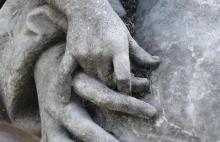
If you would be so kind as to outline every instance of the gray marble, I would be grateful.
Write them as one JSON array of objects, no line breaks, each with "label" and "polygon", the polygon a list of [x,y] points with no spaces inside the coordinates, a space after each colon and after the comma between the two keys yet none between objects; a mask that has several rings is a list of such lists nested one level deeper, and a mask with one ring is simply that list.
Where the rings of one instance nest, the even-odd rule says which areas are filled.
[{"label": "gray marble", "polygon": [[[220,49],[218,45],[220,41],[220,3],[216,0],[139,0],[135,23],[136,31],[135,38],[141,47],[139,47],[130,35],[124,24],[118,16],[123,16],[125,12],[119,1],[109,0],[112,6],[118,15],[115,14],[107,0],[100,1],[96,0],[85,1],[59,0],[47,0],[48,5],[40,6],[43,1],[19,0],[8,0],[1,10],[0,15],[0,94],[7,110],[1,105],[0,109],[6,114],[1,113],[0,118],[9,116],[10,120],[28,130],[37,133],[41,130],[42,136],[42,142],[67,141],[72,141],[67,129],[75,136],[82,140],[92,142],[114,141],[127,142],[220,142],[220,136],[220,85]],[[160,66],[153,72],[149,83],[147,79],[136,78],[136,83],[130,71],[130,61],[145,67],[157,65],[160,61],[159,56],[161,60]],[[92,119],[78,96],[97,105],[94,118]],[[150,93],[144,98],[139,100],[121,93],[131,94],[136,85],[137,90],[146,92],[150,83]],[[112,67],[113,56],[119,53],[125,54],[116,61],[121,61]],[[34,96],[38,97],[40,110],[34,105]],[[124,77],[118,79],[114,79],[115,72]],[[1,139],[9,136],[4,132]],[[106,69],[109,69],[106,75],[111,79],[105,78]],[[77,6],[84,9],[81,11],[77,10]],[[81,70],[75,68],[79,65]],[[67,40],[64,44],[67,32]],[[108,88],[114,86],[114,90]],[[27,99],[31,96],[31,102]]]},{"label": "gray marble", "polygon": [[[161,57],[162,61],[158,69],[152,74],[152,91],[151,95],[147,96],[145,100],[156,107],[159,113],[157,118],[154,122],[144,121],[138,121],[132,118],[126,118],[119,121],[114,117],[113,121],[109,118],[107,127],[112,130],[120,137],[121,141],[132,142],[156,142],[160,141],[165,142],[219,142],[220,140],[220,91],[220,46],[219,48],[220,38],[220,1],[190,0],[155,0],[151,1],[147,0],[140,0],[139,6],[137,11],[136,32],[136,38],[141,47],[142,47],[150,53]],[[115,127],[108,127],[112,125]]]}]

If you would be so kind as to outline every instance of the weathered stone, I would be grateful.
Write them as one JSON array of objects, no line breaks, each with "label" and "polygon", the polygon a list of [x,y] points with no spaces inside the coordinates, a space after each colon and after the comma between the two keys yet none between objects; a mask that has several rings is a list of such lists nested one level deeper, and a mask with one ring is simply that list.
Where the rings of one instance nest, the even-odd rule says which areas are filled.
[{"label": "weathered stone", "polygon": [[[65,46],[50,49],[45,52],[38,62],[35,72],[35,80],[37,87],[43,127],[42,132],[44,141],[50,137],[48,141],[69,139],[65,128],[63,131],[63,125],[74,134],[81,139],[89,141],[104,141],[108,137],[111,142],[117,140],[105,131],[107,130],[122,142],[155,142],[159,141],[166,142],[216,142],[220,141],[220,107],[219,103],[220,83],[220,66],[219,45],[220,30],[219,26],[220,22],[220,2],[216,1],[192,0],[139,0],[139,5],[137,13],[136,30],[136,38],[141,46],[151,54],[160,56],[162,60],[160,67],[152,75],[152,79],[151,93],[143,99],[146,103],[111,90],[101,83],[93,78],[86,75],[75,75],[72,83],[75,93],[79,96],[101,107],[99,115],[94,118],[96,122],[102,125],[105,130],[95,124],[84,108],[78,107],[78,103],[72,102],[67,105],[60,102],[62,99],[57,95],[59,91],[64,92],[63,88],[67,82],[59,86],[59,78],[56,80],[56,72],[63,56]],[[50,17],[59,18],[63,16],[54,16],[49,7],[42,6],[33,11],[37,15],[43,11],[43,19],[34,21],[34,24],[26,19],[26,15],[33,9],[40,5],[40,1],[20,0],[8,0],[2,9],[0,17],[0,93],[7,107],[7,111],[11,120],[20,124],[27,129],[37,132],[40,128],[40,123],[38,113],[38,109],[30,109],[31,107],[23,105],[28,96],[36,96],[36,90],[33,78],[33,69],[36,61],[40,54],[46,50],[41,43],[51,41],[52,37],[48,39],[54,31],[67,30],[67,25],[65,19],[48,21],[48,12]],[[101,26],[97,24],[97,20],[92,20],[87,16],[92,13],[84,11],[87,19],[83,22],[95,27],[91,29],[99,29],[100,33],[92,36],[94,40],[96,49],[99,44],[105,40],[109,40],[117,41],[117,47],[128,46],[128,39],[120,40],[125,31],[125,27],[118,17],[113,13],[111,8],[107,8],[106,14],[109,10],[111,14],[110,18],[103,16]],[[104,107],[113,110],[127,113],[144,117],[148,116],[143,114],[147,109],[147,103],[155,106],[159,113],[157,118],[153,120],[146,120],[123,114],[101,109]],[[135,59],[136,63],[143,64],[141,61],[145,61],[142,50],[136,51],[136,46],[135,41],[130,39],[129,45],[133,47],[129,49],[129,55]],[[91,45],[91,41],[85,40],[95,32],[88,32],[91,27],[83,27],[79,21],[73,21],[79,28],[78,36],[85,35],[81,43],[87,41],[87,45]],[[65,11],[65,6],[73,4],[71,0],[64,1],[54,0],[59,7],[59,2],[62,3],[61,10],[68,12],[67,16],[74,16],[71,12],[72,7],[69,6],[70,11]],[[94,65],[88,62],[83,69],[87,68],[94,69],[92,73],[98,73]],[[98,1],[90,1],[97,9],[102,12],[104,4],[98,5],[93,3]],[[107,29],[103,28],[113,26],[118,28],[109,29],[110,36],[103,36]],[[99,61],[106,61],[97,56],[101,54],[95,53],[94,52],[92,57]],[[85,55],[82,60],[81,64],[92,59]],[[111,4],[116,4],[116,13],[120,2],[111,0]],[[54,25],[57,21],[63,21],[64,26]],[[88,7],[87,1],[77,1],[77,4],[84,4]],[[25,52],[35,48],[33,47],[41,48],[35,52]],[[79,38],[77,36],[66,42],[71,43]],[[108,57],[112,51],[108,50],[105,57]],[[63,63],[71,63],[70,58],[66,58],[68,62]],[[80,19],[82,15],[74,13]],[[119,48],[115,48],[114,52],[119,51]],[[31,102],[30,106],[34,106],[32,102],[36,102],[36,100]],[[57,73],[66,73],[65,70]],[[72,25],[69,29],[77,27]],[[157,112],[154,110],[150,116]],[[75,36],[74,32],[69,36]],[[103,62],[97,65],[105,65]],[[93,53],[88,50],[89,55]],[[110,5],[105,1],[106,6]],[[108,46],[109,50],[113,46]],[[23,108],[28,108],[28,112]],[[81,50],[78,54],[82,55]],[[119,66],[121,70],[124,67]],[[23,9],[24,2],[26,5]]]},{"label": "weathered stone", "polygon": [[[143,86],[148,86],[149,81],[144,78],[132,77],[130,69],[130,60],[141,66],[156,66],[160,61],[159,57],[151,56],[137,45],[136,41],[132,38],[124,24],[110,6],[107,0],[76,1],[68,0],[63,1],[55,0],[48,0],[46,5],[44,1],[16,0],[8,0],[1,10],[1,29],[0,75],[0,91],[9,117],[12,122],[23,127],[28,130],[38,134],[42,127],[42,141],[49,141],[49,142],[70,140],[66,128],[75,136],[82,140],[101,142],[106,141],[111,141],[119,142],[116,138],[96,124],[93,121],[84,108],[78,105],[80,103],[73,100],[73,96],[77,95],[101,107],[107,108],[111,110],[127,113],[136,116],[144,118],[154,117],[157,112],[154,107],[144,102],[129,96],[124,96],[121,92],[125,92],[129,93],[134,90],[136,92],[147,91]],[[48,50],[47,55],[53,54],[55,56],[43,56],[52,63],[40,62],[35,71],[34,66],[41,54],[53,45],[65,40],[65,33],[67,33],[67,46],[62,46],[62,51],[58,50]],[[91,75],[102,82],[96,80],[90,76],[86,75],[71,76],[77,72],[76,65],[86,73]],[[108,88],[106,85],[113,86],[117,86],[117,92]],[[40,108],[41,123],[40,123],[37,97],[38,97]],[[71,85],[71,79],[75,80]],[[74,91],[70,90],[73,85]],[[34,69],[36,74],[34,79]],[[48,79],[47,83],[44,79]]]},{"label": "weathered stone", "polygon": [[125,10],[121,4],[119,0],[109,0],[109,4],[110,3],[112,7],[119,16],[122,17],[126,15],[126,11]]},{"label": "weathered stone", "polygon": [[126,116],[125,119],[114,117],[107,118],[106,122],[106,127],[113,131],[119,137],[121,141],[132,142],[147,142],[145,141],[155,142],[159,141],[166,142],[218,142],[220,139],[220,107],[219,103],[220,87],[220,54],[219,41],[220,34],[219,30],[220,18],[220,1],[174,0],[140,0],[137,16],[136,29],[136,38],[140,45],[149,52],[162,58],[162,62],[157,70],[152,74],[152,94],[146,97],[145,100],[156,107],[159,112],[158,118],[153,123],[137,120]]}]

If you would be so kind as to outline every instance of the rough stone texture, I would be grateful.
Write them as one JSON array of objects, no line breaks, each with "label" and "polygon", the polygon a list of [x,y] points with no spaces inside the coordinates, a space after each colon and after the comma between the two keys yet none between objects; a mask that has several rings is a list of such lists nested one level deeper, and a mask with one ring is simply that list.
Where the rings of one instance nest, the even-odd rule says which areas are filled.
[{"label": "rough stone texture", "polygon": [[[48,45],[45,41],[50,40],[51,35],[57,35],[53,32],[55,26],[51,24],[49,28],[45,28],[44,25],[52,22],[44,20],[44,23],[38,23],[37,20],[33,23],[29,22],[35,18],[30,20],[31,14],[27,15],[32,9],[40,5],[40,1],[16,0],[8,0],[6,2],[1,10],[0,17],[1,17],[0,24],[0,38],[1,42],[0,49],[0,83],[2,98],[6,107],[10,120],[15,123],[18,123],[28,130],[32,130],[33,132],[38,133],[40,129],[40,123],[38,106],[36,90],[33,78],[33,67],[36,61],[39,56],[45,49]],[[39,26],[43,32],[38,33]],[[25,4],[25,8],[21,6]],[[37,24],[38,28],[35,28]]]},{"label": "rough stone texture", "polygon": [[[105,106],[110,109],[132,114],[138,113],[130,108],[129,101],[126,101],[126,106],[120,99],[128,98],[134,102],[130,104],[135,105],[133,108],[141,107],[146,105],[135,99],[130,97],[119,97],[121,94],[115,92],[94,79],[86,76],[78,76],[74,82],[73,87],[77,95],[99,105],[101,112],[93,119],[122,142],[155,142],[159,141],[166,142],[218,142],[220,139],[219,107],[220,77],[220,55],[219,57],[220,48],[218,47],[220,34],[219,24],[220,12],[220,2],[216,1],[194,0],[139,0],[139,5],[137,13],[136,32],[136,38],[141,46],[151,54],[160,56],[163,60],[160,66],[152,76],[152,86],[151,93],[143,100],[156,107],[159,113],[157,118],[151,120],[147,120],[103,109],[101,109]],[[43,131],[48,135],[53,139],[59,139],[64,140],[63,136],[69,140],[68,134],[62,135],[63,130],[58,131],[64,125],[74,134],[80,138],[89,141],[105,141],[107,135],[110,137],[109,141],[118,141],[113,138],[105,131],[95,124],[86,112],[81,115],[81,111],[73,111],[75,116],[72,116],[72,110],[83,110],[75,104],[67,105],[56,105],[61,99],[48,89],[47,85],[54,86],[52,79],[54,79],[53,73],[57,71],[55,67],[60,63],[60,56],[63,51],[56,52],[57,49],[51,49],[46,52],[38,64],[38,69],[36,72],[36,80],[40,97],[41,110],[45,120],[44,124],[48,123]],[[7,102],[20,93],[32,95],[37,95],[29,90],[22,92],[25,88],[20,88],[21,83],[28,88],[34,87],[33,82],[28,85],[27,80],[22,79],[14,85],[10,80],[15,73],[18,72],[22,64],[17,64],[19,60],[26,61],[30,61],[33,67],[36,58],[29,60],[23,60],[19,51],[25,51],[21,45],[27,46],[32,41],[24,37],[23,32],[24,19],[29,11],[40,3],[27,0],[7,0],[4,12],[0,13],[0,77],[0,93],[3,97],[3,101]],[[39,125],[38,115],[28,112],[24,111],[29,116],[29,126],[24,114],[14,115],[23,117],[19,120],[28,128]],[[14,113],[11,108],[18,105],[6,104],[11,120]],[[117,102],[118,107],[109,102],[109,98],[114,98],[113,94],[120,98],[112,100]],[[12,46],[11,41],[17,41],[14,43],[21,43],[19,39],[26,39],[25,43]],[[25,68],[26,70],[20,74],[26,79],[24,72],[33,76],[33,72],[29,72],[29,68]],[[15,86],[15,92],[9,88],[4,86]],[[89,131],[83,131],[88,129],[94,134],[89,137]],[[108,96],[101,100],[103,96],[95,97],[101,94]],[[143,52],[132,52],[139,56]],[[50,26],[54,24],[46,21],[45,25],[49,24]],[[92,97],[87,94],[93,90]],[[47,28],[42,32],[47,32],[51,28]],[[34,32],[39,32],[40,30],[34,28]],[[60,91],[63,87],[58,90],[55,85],[55,91]],[[25,8],[22,7],[22,3],[26,3]],[[79,5],[86,2],[78,1]],[[111,20],[108,16],[108,21],[112,24]],[[42,31],[42,26],[38,26]],[[102,27],[102,32],[106,29]],[[27,55],[32,57],[32,53]],[[101,5],[97,8],[103,8]],[[34,42],[34,45],[40,46]],[[139,61],[144,58],[138,58]],[[53,109],[51,112],[48,108]],[[33,119],[34,115],[37,120]],[[38,126],[35,131],[39,130]],[[57,0],[57,3],[62,2]],[[56,115],[54,112],[61,115]],[[99,93],[101,91],[105,93]]]},{"label": "rough stone texture", "polygon": [[159,112],[158,118],[153,123],[125,117],[123,120],[121,117],[108,117],[104,125],[115,133],[119,137],[121,141],[132,142],[147,142],[145,141],[155,142],[159,141],[166,142],[218,142],[220,139],[220,107],[219,103],[220,87],[220,55],[219,57],[220,50],[219,46],[220,40],[219,24],[220,12],[220,1],[190,0],[139,0],[139,5],[137,13],[136,32],[136,38],[140,45],[152,54],[160,56],[163,60],[160,66],[152,76],[152,94],[144,99],[157,108]]},{"label": "rough stone texture", "polygon": [[[30,2],[26,0],[25,1],[13,0],[14,1],[8,0],[2,8],[0,14],[1,19],[0,20],[0,62],[1,60],[0,69],[0,92],[2,100],[4,103],[2,104],[6,104],[5,100],[7,100],[8,90],[3,87],[7,85],[6,84],[10,86],[7,82],[11,78],[13,78],[11,74],[12,74],[11,66],[10,64],[17,61],[19,57],[18,56],[19,50],[18,52],[19,46],[17,45],[12,47],[14,39],[13,38],[16,34],[20,32],[23,22],[22,22],[26,15],[28,10],[32,8],[32,7],[38,3],[34,2]],[[34,114],[30,111],[31,112],[23,111],[26,112],[22,114],[26,115],[26,119],[21,120],[20,118],[11,117],[11,119],[18,121],[24,124],[24,128],[25,126],[28,130],[29,129],[27,125],[30,121],[31,123],[28,124],[34,124],[33,122],[36,120],[31,119],[33,120],[27,119],[30,118],[30,113]],[[26,10],[21,10],[23,9],[21,5],[23,4],[24,2],[26,5]],[[23,89],[24,88],[21,88],[17,89],[17,92],[21,93],[25,93],[19,91]],[[25,97],[21,99],[25,102],[26,98],[27,97]],[[24,110],[24,106],[20,106],[23,110]],[[20,108],[15,105],[17,109]],[[20,46],[21,49],[24,46]],[[17,64],[13,64],[18,66],[20,66]],[[27,88],[31,86],[27,85]],[[4,115],[4,119],[5,117],[7,115]],[[13,98],[13,94],[11,97]],[[17,50],[14,49],[17,48]],[[9,43],[11,42],[12,44]]]},{"label": "rough stone texture", "polygon": [[[1,28],[0,35],[1,42],[0,59],[0,91],[8,114],[11,121],[17,124],[32,132],[37,133],[42,129],[42,142],[69,141],[70,138],[66,132],[66,129],[75,136],[82,140],[89,141],[104,142],[113,141],[118,142],[118,140],[105,130],[93,122],[87,111],[76,103],[72,97],[77,95],[101,107],[139,117],[146,118],[154,117],[157,111],[154,107],[144,102],[129,96],[123,95],[120,91],[129,93],[133,91],[141,93],[147,91],[149,84],[148,79],[144,78],[133,77],[130,70],[130,60],[143,67],[156,66],[160,61],[159,57],[150,55],[137,45],[136,41],[131,37],[125,25],[111,7],[107,0],[97,1],[74,1],[66,0],[64,1],[52,0],[45,4],[41,1],[19,0],[8,0],[1,10]],[[67,33],[67,40],[66,46],[62,44],[62,50],[50,50],[44,54],[45,62],[39,62],[35,71],[34,67],[41,54],[53,45],[65,40],[65,33]],[[109,83],[113,86],[117,86],[117,92],[108,88]],[[79,69],[83,70],[87,75],[76,75]],[[39,101],[41,122],[40,123],[39,114],[37,96]],[[99,82],[87,74],[89,74],[96,78]],[[36,74],[34,79],[34,70]],[[110,80],[107,81],[108,75]],[[76,94],[72,94],[73,90]]]}]

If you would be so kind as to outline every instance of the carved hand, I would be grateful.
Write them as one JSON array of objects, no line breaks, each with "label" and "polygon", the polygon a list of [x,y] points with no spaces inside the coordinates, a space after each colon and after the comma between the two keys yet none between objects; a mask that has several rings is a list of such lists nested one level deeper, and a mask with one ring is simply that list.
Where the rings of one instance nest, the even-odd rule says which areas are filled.
[{"label": "carved hand", "polygon": [[[69,129],[75,134],[81,134],[76,132],[76,128],[71,122],[78,125],[81,130],[85,130],[85,128],[77,123],[78,122],[73,120],[78,117],[78,121],[85,115],[79,116],[73,116],[76,114],[71,114],[72,110],[76,109],[74,103],[70,102],[70,98],[64,103],[60,103],[60,94],[71,95],[70,88],[72,80],[71,75],[78,63],[83,69],[87,73],[97,77],[107,84],[111,82],[115,83],[114,78],[112,74],[115,74],[116,82],[118,89],[122,92],[130,92],[131,88],[130,63],[129,56],[139,64],[145,66],[158,64],[160,58],[151,56],[138,46],[136,42],[131,38],[128,31],[124,25],[116,15],[112,13],[114,17],[112,23],[100,15],[101,23],[85,21],[84,24],[97,24],[98,29],[94,32],[96,36],[92,38],[92,35],[84,35],[83,37],[79,37],[70,32],[75,29],[77,34],[84,31],[77,28],[77,23],[74,23],[71,18],[68,18],[69,25],[68,28],[67,46],[66,51],[61,63],[58,65],[59,69],[53,70],[54,75],[49,80],[53,84],[45,84],[47,93],[46,91],[40,98],[44,100],[40,107],[44,108],[49,114],[60,113],[52,119],[62,121],[63,125]],[[156,112],[155,108],[145,103],[131,97],[120,94],[109,89],[101,83],[96,81],[92,78],[82,74],[75,75],[73,85],[79,96],[80,96],[98,105],[114,110],[124,112],[143,117],[152,117]],[[45,43],[54,43],[54,36],[56,37],[58,31],[57,27],[61,26],[64,31],[67,27],[63,18],[58,20],[55,13],[55,17],[48,7],[43,7],[30,13],[26,20],[27,29],[23,31],[27,37],[24,38],[31,42],[33,46],[24,44],[27,49],[37,51],[42,52],[45,45]],[[44,26],[38,25],[40,23],[45,24],[45,18],[38,20],[42,15],[46,15],[46,22],[52,29],[44,28]],[[91,69],[84,65],[84,61],[88,64],[92,64]],[[90,125],[91,131],[96,130],[94,124]],[[79,41],[87,45],[91,44],[93,46],[81,46]],[[25,63],[27,56],[21,59],[21,63]],[[22,64],[19,68],[24,69],[26,64]],[[94,90],[89,96],[88,95],[89,90]],[[67,117],[73,121],[66,122]],[[92,32],[88,30],[87,34],[92,34]],[[85,51],[86,54],[81,54],[81,51]],[[88,27],[84,25],[82,26],[78,25],[78,27]],[[99,61],[98,58],[101,58],[104,62]],[[97,126],[96,126],[100,131],[104,131]],[[30,37],[37,40],[29,40]],[[122,74],[125,72],[128,76],[128,77]],[[33,34],[35,36],[28,36],[29,34]],[[117,23],[117,18],[121,22]],[[101,52],[95,50],[97,49],[103,51]],[[54,97],[59,102],[55,102]],[[98,134],[95,138],[99,139]],[[92,81],[91,85],[87,84]],[[110,35],[111,29],[113,33]],[[91,42],[87,40],[91,38]],[[98,69],[100,69],[100,73],[98,73]],[[104,136],[108,134],[104,132]],[[75,43],[71,40],[76,40]],[[106,64],[106,67],[101,65]],[[84,87],[89,88],[84,90]],[[101,36],[105,34],[104,38]],[[78,37],[80,40],[76,41]],[[126,77],[124,78],[120,79],[120,77]],[[50,95],[46,97],[43,95],[49,95]],[[92,50],[97,46],[94,51]],[[39,17],[34,15],[40,15]],[[97,27],[93,25],[93,28]],[[144,85],[146,82],[142,82]],[[65,114],[61,112],[67,112]],[[49,116],[54,117],[54,115]]]},{"label": "carved hand", "polygon": [[[150,55],[140,47],[136,42],[131,36],[128,30],[125,25],[112,9],[109,4],[107,0],[100,0],[103,1],[99,3],[95,0],[95,1],[87,3],[83,1],[77,2],[68,2],[70,6],[66,6],[64,10],[60,9],[65,12],[68,18],[67,39],[67,45],[64,57],[61,63],[60,67],[60,71],[66,73],[57,78],[61,80],[63,79],[66,81],[68,77],[64,77],[71,74],[77,66],[78,63],[82,69],[87,73],[98,78],[103,82],[109,85],[116,84],[119,92],[130,94],[131,90],[130,58],[140,65],[144,66],[144,67],[152,65],[158,65],[160,61],[159,57]],[[66,3],[58,1],[61,6]],[[68,96],[63,98],[68,100]],[[67,91],[71,89],[66,88]],[[73,3],[75,5],[70,5]]]},{"label": "carved hand", "polygon": [[74,75],[71,79],[71,84],[73,88],[71,100],[67,103],[62,103],[59,96],[55,95],[58,90],[62,88],[55,88],[54,86],[57,82],[53,82],[54,75],[56,75],[56,70],[59,66],[60,59],[64,49],[65,45],[60,44],[51,48],[42,55],[37,64],[35,70],[35,79],[38,92],[39,104],[40,104],[42,127],[43,135],[42,142],[54,142],[58,141],[69,142],[73,142],[68,136],[66,132],[65,128],[69,130],[73,135],[85,141],[98,142],[119,142],[118,140],[99,126],[95,124],[85,109],[75,97],[75,96],[79,96],[97,105],[101,108],[105,108],[116,111],[121,112],[127,113],[133,115],[145,118],[152,117],[156,113],[156,109],[152,106],[147,103],[129,96],[116,92],[110,89],[105,85],[95,79],[80,71]]}]

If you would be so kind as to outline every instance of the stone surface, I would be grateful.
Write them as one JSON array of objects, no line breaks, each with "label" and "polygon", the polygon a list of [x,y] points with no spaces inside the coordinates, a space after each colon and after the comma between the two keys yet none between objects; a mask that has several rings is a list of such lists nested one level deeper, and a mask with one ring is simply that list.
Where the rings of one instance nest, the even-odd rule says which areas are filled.
[{"label": "stone surface", "polygon": [[114,115],[106,120],[105,127],[110,129],[119,137],[121,141],[132,142],[147,142],[145,141],[155,142],[159,141],[166,142],[218,142],[220,139],[220,104],[220,80],[220,46],[219,48],[220,38],[219,26],[220,10],[220,1],[190,0],[140,0],[137,16],[136,29],[136,38],[140,45],[150,53],[162,57],[162,62],[159,68],[152,74],[152,94],[146,97],[145,101],[149,102],[157,108],[159,112],[158,118],[153,122],[142,121],[128,117],[122,118],[118,118]]},{"label": "stone surface", "polygon": [[[106,110],[101,107],[97,109],[102,111],[93,119],[122,142],[144,142],[148,141],[153,142],[216,142],[220,141],[220,107],[219,103],[220,85],[220,61],[220,51],[219,44],[220,30],[219,26],[220,22],[220,2],[216,1],[194,0],[139,0],[139,6],[137,11],[136,32],[136,38],[141,47],[142,47],[150,53],[162,57],[162,62],[159,68],[152,74],[152,79],[151,94],[147,95],[143,100],[157,108],[158,112],[158,117],[153,120],[147,120],[127,115]],[[39,4],[29,0],[7,0],[4,11],[0,13],[0,62],[0,92],[4,100],[10,100],[6,86],[10,84],[11,73],[18,71],[16,69],[18,59],[23,59],[23,54],[19,54],[24,48],[18,44],[11,46],[10,42],[20,43],[20,34],[22,35],[23,23],[28,12]],[[45,106],[53,103],[43,103],[45,99],[54,102],[51,98],[44,98],[48,90],[47,84],[44,79],[51,81],[48,74],[54,73],[56,70],[49,62],[40,63],[41,70],[39,70],[38,92],[42,91],[40,99]],[[34,120],[33,117],[39,118],[37,114],[32,114],[37,111],[32,109],[30,113],[24,112],[30,117],[26,119],[25,115],[21,113],[16,116],[21,116],[20,122],[28,129],[38,125],[35,131],[40,130],[39,119]],[[52,118],[48,116],[44,120],[51,124],[49,130],[57,126],[60,128],[62,124],[55,124],[57,118]],[[84,124],[80,116],[77,122],[76,119],[65,120],[69,117],[62,117],[63,122],[71,124]],[[87,132],[82,126],[88,127],[84,125],[77,125],[81,131],[78,131],[78,136],[83,139],[83,134],[80,132]],[[24,88],[17,87],[12,95],[16,97]],[[89,129],[98,132],[93,128],[101,129],[99,126],[95,125],[89,117],[89,122],[93,124]],[[58,64],[52,57],[46,55],[50,53],[50,49],[43,57]],[[86,95],[88,90],[77,89],[80,96]],[[21,94],[37,95],[28,89]],[[33,82],[26,86],[26,88],[31,88],[35,91],[33,80],[29,79]],[[107,97],[101,102],[102,106],[104,101],[110,107]],[[96,137],[87,137],[89,140],[98,138],[99,132]],[[53,52],[57,56],[56,60],[60,56],[59,52]],[[125,106],[124,112],[132,110]],[[71,113],[66,113],[58,116],[67,116]],[[21,79],[19,83],[23,84],[25,80]],[[33,76],[33,72],[28,72],[28,74]],[[25,8],[21,7],[25,1]],[[46,66],[46,63],[50,64],[50,68]],[[95,90],[102,90],[102,86]],[[62,139],[62,135],[55,135]],[[111,94],[111,91],[102,91]],[[88,83],[88,88],[93,86]],[[30,39],[26,43],[32,43]],[[26,60],[33,63],[33,60]],[[51,93],[51,96],[58,97]],[[96,101],[91,96],[91,100]],[[43,21],[47,24],[52,24],[47,22]],[[94,93],[95,95],[102,93]],[[78,129],[74,126],[74,130]],[[107,19],[112,24],[111,20]],[[84,85],[82,81],[81,85]]]},{"label": "stone surface", "polygon": [[39,142],[40,140],[39,138],[31,134],[30,133],[23,130],[18,127],[5,123],[1,123],[0,121],[0,141],[3,142]]},{"label": "stone surface", "polygon": [[110,3],[112,7],[119,16],[122,17],[126,15],[126,11],[125,10],[120,2],[120,0],[109,0],[109,4]]},{"label": "stone surface", "polygon": [[[76,1],[68,0],[62,1],[56,0],[46,1],[49,3],[42,5],[42,1],[20,0],[8,0],[1,10],[0,41],[0,91],[10,120],[28,130],[37,134],[42,130],[42,141],[49,142],[70,140],[66,128],[75,136],[84,141],[109,142],[118,142],[118,140],[105,130],[93,122],[85,109],[78,105],[79,102],[74,101],[73,96],[77,95],[99,106],[112,110],[130,114],[137,117],[148,118],[154,117],[157,111],[154,107],[144,102],[129,96],[126,96],[119,92],[125,92],[129,93],[134,90],[136,92],[145,92],[149,82],[148,79],[133,77],[130,72],[130,59],[140,66],[156,66],[160,61],[159,57],[151,56],[136,44],[136,41],[132,38],[125,25],[113,10],[107,0]],[[35,70],[35,64],[42,53],[52,46],[65,40],[66,35],[66,45],[61,45],[65,50],[60,51],[56,50],[48,50],[49,54],[55,55],[44,57],[52,63],[40,62]],[[98,81],[87,75],[75,77],[73,75],[80,69],[86,73],[100,80]],[[104,85],[115,86],[117,92]],[[34,72],[39,68],[42,69],[37,73],[34,78]],[[37,98],[38,97],[41,112],[39,113]],[[47,79],[49,83],[45,83],[44,79]],[[71,84],[71,79],[75,80],[73,84]]]}]

